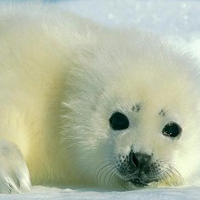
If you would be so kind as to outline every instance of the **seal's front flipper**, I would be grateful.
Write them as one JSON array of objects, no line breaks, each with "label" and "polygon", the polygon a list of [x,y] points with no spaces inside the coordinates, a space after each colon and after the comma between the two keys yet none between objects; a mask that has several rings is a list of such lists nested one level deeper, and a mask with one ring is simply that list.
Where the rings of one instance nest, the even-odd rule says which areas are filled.
[{"label": "seal's front flipper", "polygon": [[20,151],[15,144],[3,139],[0,139],[0,193],[19,193],[23,191],[27,191],[30,190],[30,178],[28,169],[25,161]]}]

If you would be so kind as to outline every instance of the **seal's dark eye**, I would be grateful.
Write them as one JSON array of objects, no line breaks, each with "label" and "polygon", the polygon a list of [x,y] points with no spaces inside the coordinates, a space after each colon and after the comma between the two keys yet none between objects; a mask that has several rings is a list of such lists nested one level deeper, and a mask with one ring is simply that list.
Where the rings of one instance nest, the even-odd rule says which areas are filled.
[{"label": "seal's dark eye", "polygon": [[163,135],[174,138],[178,136],[181,132],[182,130],[180,126],[179,124],[178,126],[178,124],[174,122],[169,122],[171,123],[166,124],[162,131]]},{"label": "seal's dark eye", "polygon": [[116,113],[113,113],[109,120],[110,124],[110,126],[111,126],[113,130],[123,130],[128,128],[129,126],[129,120],[127,116],[122,113],[118,112],[114,112]]}]

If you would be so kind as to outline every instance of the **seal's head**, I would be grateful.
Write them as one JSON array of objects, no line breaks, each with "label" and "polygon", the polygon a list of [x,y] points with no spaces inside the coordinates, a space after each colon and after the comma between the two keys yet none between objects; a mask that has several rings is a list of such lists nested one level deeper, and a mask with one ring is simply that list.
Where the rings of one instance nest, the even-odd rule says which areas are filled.
[{"label": "seal's head", "polygon": [[200,155],[198,150],[200,141],[199,110],[199,102],[200,96],[198,86],[199,82],[196,70],[192,61],[187,60],[184,56],[175,54],[161,45],[154,46],[152,41],[153,49],[147,49],[145,44],[135,49],[130,44],[128,49],[115,47],[98,50],[97,56],[86,62],[84,69],[73,83],[70,99],[68,98],[65,105],[68,111],[65,130],[69,133],[64,132],[64,136],[70,145],[73,155],[70,162],[74,162],[72,171],[78,176],[79,183],[83,182],[121,189],[131,189],[137,187],[180,185],[186,182],[192,182],[196,175],[200,166]]}]

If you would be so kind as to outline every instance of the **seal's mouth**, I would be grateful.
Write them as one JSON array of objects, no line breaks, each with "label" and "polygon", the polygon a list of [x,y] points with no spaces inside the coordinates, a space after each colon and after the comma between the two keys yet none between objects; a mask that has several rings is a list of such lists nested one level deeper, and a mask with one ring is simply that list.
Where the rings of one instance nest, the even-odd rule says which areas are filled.
[{"label": "seal's mouth", "polygon": [[124,159],[120,159],[120,165],[117,166],[117,170],[120,178],[127,182],[131,183],[132,184],[137,187],[144,187],[149,185],[149,183],[159,181],[158,170],[158,166],[152,160],[152,156],[150,155],[139,153],[134,153],[132,150],[129,155]]},{"label": "seal's mouth", "polygon": [[153,155],[146,155],[146,154],[130,152],[130,154],[123,159],[124,160],[120,159],[120,166],[118,163],[117,167],[118,177],[124,181],[130,184],[130,183],[136,187],[158,186],[160,186],[179,185],[183,183],[183,179],[182,177],[176,169],[171,165],[170,164],[163,161],[156,160],[156,162],[153,158],[152,159]]},{"label": "seal's mouth", "polygon": [[100,163],[97,168],[97,178],[99,183],[104,185],[109,185],[118,189],[123,189],[127,190],[136,188],[153,187],[176,186],[184,184],[184,179],[176,169],[169,163],[162,160],[154,160],[153,155],[149,155],[138,153],[130,152],[130,154],[126,156],[117,156],[110,160]]},{"label": "seal's mouth", "polygon": [[159,179],[149,180],[144,180],[141,178],[135,178],[128,181],[130,182],[130,183],[137,187],[145,187],[149,186],[150,183],[156,183],[160,180]]},{"label": "seal's mouth", "polygon": [[139,187],[143,187],[148,186],[148,183],[143,181],[144,180],[142,180],[138,178],[136,179],[131,180],[128,182],[131,182],[134,186]]},{"label": "seal's mouth", "polygon": [[130,175],[131,174],[123,175],[124,176],[119,175],[120,179],[121,179],[126,182],[130,183],[136,187],[146,187],[153,184],[154,182],[154,184],[160,181],[161,179],[155,175],[153,176],[155,177],[147,177],[149,176],[143,173],[137,173],[137,170],[135,173]]},{"label": "seal's mouth", "polygon": [[142,171],[136,170],[133,174],[133,171],[130,175],[130,171],[126,174],[124,171],[123,176],[119,171],[117,175],[119,178],[130,186],[132,185],[137,188],[152,187],[156,187],[171,186],[175,186],[182,185],[184,181],[183,180],[182,176],[173,168],[166,168],[162,170],[158,170],[157,168],[152,168],[150,173],[145,174],[144,171]]}]

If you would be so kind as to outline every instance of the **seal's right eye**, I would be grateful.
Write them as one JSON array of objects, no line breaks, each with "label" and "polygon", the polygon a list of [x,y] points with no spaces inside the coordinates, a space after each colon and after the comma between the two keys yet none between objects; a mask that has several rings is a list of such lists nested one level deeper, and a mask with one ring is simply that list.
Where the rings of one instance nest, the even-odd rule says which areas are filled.
[{"label": "seal's right eye", "polygon": [[111,126],[113,130],[123,130],[128,128],[129,126],[129,121],[128,117],[124,114],[119,112],[116,112],[112,114],[109,120],[110,124],[110,126]]}]

